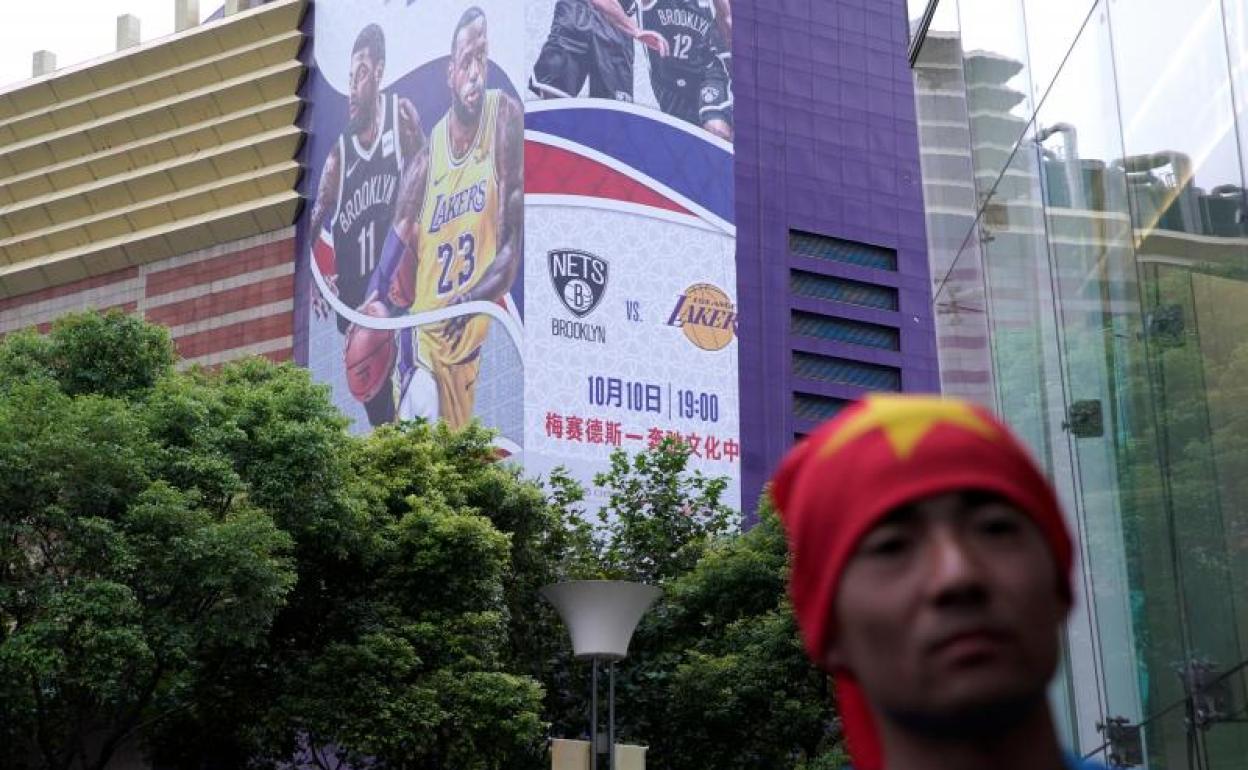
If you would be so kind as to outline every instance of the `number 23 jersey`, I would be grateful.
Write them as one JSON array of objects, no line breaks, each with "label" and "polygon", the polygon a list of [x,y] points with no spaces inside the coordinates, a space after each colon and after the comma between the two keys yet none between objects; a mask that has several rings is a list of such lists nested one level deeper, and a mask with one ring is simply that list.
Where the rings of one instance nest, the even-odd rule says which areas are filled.
[{"label": "number 23 jersey", "polygon": [[[485,95],[477,134],[469,149],[458,158],[453,154],[449,133],[450,112],[437,125],[431,134],[430,157],[425,196],[421,213],[421,238],[418,259],[413,314],[445,308],[456,298],[476,286],[492,264],[497,254],[500,218],[502,214],[500,188],[494,156],[497,117],[500,93],[490,89]],[[489,316],[474,314],[456,343],[444,337],[447,321],[420,327],[419,355],[423,363],[456,364],[472,358],[483,344],[489,325]]]}]

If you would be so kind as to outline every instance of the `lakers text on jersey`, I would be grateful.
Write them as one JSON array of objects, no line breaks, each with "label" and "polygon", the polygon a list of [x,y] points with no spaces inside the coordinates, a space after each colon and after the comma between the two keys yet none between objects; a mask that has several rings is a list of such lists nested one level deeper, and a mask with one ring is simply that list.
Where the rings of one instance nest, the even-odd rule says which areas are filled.
[{"label": "lakers text on jersey", "polygon": [[[421,235],[417,265],[415,298],[411,309],[414,314],[444,308],[478,284],[495,259],[499,247],[498,236],[501,212],[501,197],[495,162],[494,149],[500,92],[492,90],[487,92],[476,137],[470,147],[459,157],[453,153],[449,133],[449,114],[434,128],[430,140],[430,161],[421,216]],[[489,328],[489,316],[476,315],[469,320],[463,334],[453,341],[446,338],[446,321],[421,327],[419,338],[419,357],[426,366],[458,364],[476,356]]]}]

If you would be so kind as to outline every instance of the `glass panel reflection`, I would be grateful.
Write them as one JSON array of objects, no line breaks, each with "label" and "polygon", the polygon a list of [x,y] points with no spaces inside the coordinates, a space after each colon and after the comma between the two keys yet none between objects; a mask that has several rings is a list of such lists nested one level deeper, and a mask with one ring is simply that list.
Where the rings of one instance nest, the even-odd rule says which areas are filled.
[{"label": "glass panel reflection", "polygon": [[1137,227],[1143,239],[1164,230],[1233,238],[1242,234],[1243,185],[1220,0],[1117,0],[1110,4],[1126,154],[1120,165],[1127,174]]},{"label": "glass panel reflection", "polygon": [[937,286],[943,281],[972,227],[976,213],[974,173],[972,168],[966,92],[956,0],[941,0],[934,14],[932,23],[916,58],[913,71],[929,251],[929,262],[932,279]]},{"label": "glass panel reflection", "polygon": [[[1107,14],[1100,6],[1088,20],[1037,115],[1048,241],[1052,262],[1067,385],[1065,410],[1071,415],[1092,409],[1102,417],[1097,425],[1072,428],[1080,526],[1097,632],[1081,639],[1071,630],[1072,659],[1096,658],[1091,674],[1099,678],[1103,704],[1089,698],[1086,689],[1075,697],[1085,730],[1110,714],[1138,725],[1156,704],[1174,700],[1179,683],[1169,664],[1182,655],[1173,567],[1167,560],[1164,499],[1157,492],[1157,451],[1145,353],[1140,334],[1139,287],[1125,173],[1117,162],[1123,154]],[[1148,733],[1156,745],[1171,745],[1160,724]]]},{"label": "glass panel reflection", "polygon": [[1055,78],[1063,61],[1072,47],[1085,21],[1096,4],[1095,0],[1023,0],[1026,17],[1027,41],[1034,101],[1039,104]]},{"label": "glass panel reflection", "polygon": [[981,202],[988,198],[1026,127],[1033,108],[1030,83],[1026,67],[1027,49],[1021,0],[959,0],[958,7],[967,93],[967,102],[972,141],[972,154],[977,191]]},{"label": "glass panel reflection", "polygon": [[1248,768],[1248,381],[1248,40],[1248,2],[1241,0],[962,0],[942,2],[930,47],[920,49],[915,75],[943,389],[995,404],[1045,462],[1080,529],[1090,613],[1074,618],[1068,635],[1069,678],[1082,746],[1100,745],[1096,724],[1113,717],[1144,723],[1145,765],[1151,768]]},{"label": "glass panel reflection", "polygon": [[[1223,3],[1219,0],[1117,0],[1110,4],[1126,153],[1120,165],[1127,178],[1142,285],[1142,331],[1155,416],[1160,472],[1158,491],[1165,501],[1165,528],[1151,540],[1168,548],[1179,598],[1177,638],[1183,656],[1168,663],[1180,672],[1224,672],[1248,657],[1243,634],[1248,603],[1248,583],[1243,579],[1248,549],[1242,538],[1248,494],[1243,482],[1248,466],[1240,425],[1246,406],[1230,399],[1239,386],[1234,378],[1238,356],[1248,356],[1248,254],[1243,173],[1235,114]],[[1248,728],[1242,723],[1216,721],[1163,739],[1150,735],[1150,752],[1175,765],[1189,760],[1188,736],[1211,767],[1240,767],[1248,753]],[[1244,676],[1231,680],[1233,701],[1244,705]]]},{"label": "glass panel reflection", "polygon": [[[1248,145],[1248,3],[1241,0],[1224,0],[1224,9],[1226,20],[1228,47],[1237,114],[1239,140],[1242,156]],[[1248,180],[1248,157],[1240,157],[1245,179]]]},{"label": "glass panel reflection", "polygon": [[942,393],[970,399],[995,410],[996,406],[982,257],[976,240],[970,240],[958,256],[934,298]]},{"label": "glass panel reflection", "polygon": [[922,19],[928,5],[931,0],[907,0],[907,12],[908,26],[910,37],[913,40],[917,32]]}]

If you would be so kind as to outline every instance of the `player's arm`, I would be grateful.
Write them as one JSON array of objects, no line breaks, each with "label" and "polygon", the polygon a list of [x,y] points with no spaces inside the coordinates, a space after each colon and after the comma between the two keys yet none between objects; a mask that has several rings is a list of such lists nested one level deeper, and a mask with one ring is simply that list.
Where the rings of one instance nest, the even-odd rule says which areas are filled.
[{"label": "player's arm", "polygon": [[[495,136],[495,169],[499,180],[501,206],[500,221],[492,224],[497,227],[499,248],[493,261],[480,280],[469,290],[453,298],[453,303],[500,300],[509,292],[519,273],[524,245],[523,109],[518,102],[508,95],[500,95]],[[450,319],[444,327],[443,336],[453,344],[458,344],[472,315],[466,314]]]},{"label": "player's arm", "polygon": [[510,291],[518,275],[524,246],[523,114],[520,104],[508,95],[501,95],[496,123],[495,156],[496,171],[500,182],[501,209],[499,222],[493,224],[498,228],[498,251],[491,265],[476,284],[460,298],[461,302],[499,300]]},{"label": "player's arm", "polygon": [[309,231],[313,237],[318,237],[326,219],[336,210],[340,185],[341,169],[340,144],[336,144],[327,156],[319,181],[316,198],[311,212]]},{"label": "player's arm", "polygon": [[714,5],[716,16],[716,20],[720,28],[724,40],[725,50],[731,50],[732,44],[732,19],[731,0],[714,0]]},{"label": "player's arm", "polygon": [[[337,296],[337,267],[328,256],[331,252],[317,248],[317,241],[321,236],[321,231],[327,218],[331,216],[337,207],[342,169],[340,150],[342,145],[336,143],[326,158],[318,184],[317,195],[309,218],[310,222],[308,232],[312,241],[308,246],[313,259],[317,260],[316,265],[330,290]],[[326,317],[329,312],[328,304],[318,291],[314,289],[312,295],[314,306],[319,316]]]},{"label": "player's arm", "polygon": [[654,50],[664,57],[669,54],[670,48],[666,39],[658,32],[642,29],[620,4],[618,0],[589,0],[595,9],[613,26],[644,45]]},{"label": "player's arm", "polygon": [[426,140],[418,110],[408,98],[399,98],[398,103],[398,129],[401,152],[404,159],[413,158],[424,147]]},{"label": "player's arm", "polygon": [[[703,129],[712,134],[728,142],[734,141],[734,130],[732,125],[727,119],[726,106],[703,104],[700,110],[700,118]],[[729,90],[721,94],[723,98],[731,102],[731,79],[727,71],[727,64],[724,59],[728,54],[719,54],[712,51],[711,63],[707,68],[707,75],[714,78]]]},{"label": "player's arm", "polygon": [[385,304],[390,315],[396,315],[406,310],[413,301],[415,281],[415,257],[420,244],[420,225],[425,196],[430,159],[429,147],[426,142],[408,159],[402,175],[393,219],[366,294],[365,304],[379,300]]}]

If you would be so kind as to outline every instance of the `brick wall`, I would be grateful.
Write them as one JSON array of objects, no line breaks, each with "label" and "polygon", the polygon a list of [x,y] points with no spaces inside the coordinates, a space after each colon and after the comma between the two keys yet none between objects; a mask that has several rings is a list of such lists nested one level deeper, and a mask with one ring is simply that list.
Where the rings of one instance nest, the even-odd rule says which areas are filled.
[{"label": "brick wall", "polygon": [[293,358],[294,228],[288,228],[61,286],[0,300],[0,335],[30,327],[45,332],[58,317],[77,310],[117,308],[169,327],[184,367],[196,364],[210,366],[250,355],[260,355],[278,362]]}]

